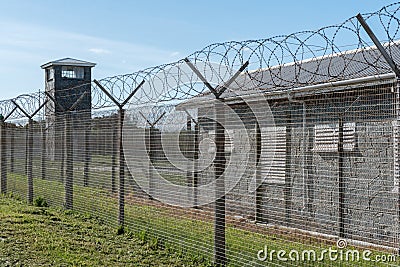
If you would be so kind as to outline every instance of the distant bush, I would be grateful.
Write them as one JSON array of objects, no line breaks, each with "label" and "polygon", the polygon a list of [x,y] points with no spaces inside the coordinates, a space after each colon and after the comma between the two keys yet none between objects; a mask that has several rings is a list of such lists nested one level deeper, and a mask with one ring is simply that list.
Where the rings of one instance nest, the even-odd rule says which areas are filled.
[{"label": "distant bush", "polygon": [[117,229],[117,235],[121,235],[125,233],[125,230],[123,226],[121,224]]},{"label": "distant bush", "polygon": [[48,207],[48,204],[44,198],[39,196],[40,197],[37,197],[34,201],[34,205],[38,207]]}]

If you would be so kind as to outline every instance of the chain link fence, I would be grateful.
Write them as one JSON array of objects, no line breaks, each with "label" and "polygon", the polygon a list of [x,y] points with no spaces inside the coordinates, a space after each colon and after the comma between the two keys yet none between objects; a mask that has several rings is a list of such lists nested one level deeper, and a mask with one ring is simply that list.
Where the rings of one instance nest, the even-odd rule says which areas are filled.
[{"label": "chain link fence", "polygon": [[179,61],[130,74],[96,80],[65,89],[48,90],[0,102],[0,110],[3,115],[0,129],[1,173],[1,192],[18,195],[31,203],[38,197],[42,197],[52,206],[79,211],[97,217],[107,224],[130,231],[144,239],[155,240],[159,245],[197,258],[200,265],[239,266],[377,266],[379,260],[388,266],[398,266],[400,222],[399,87],[397,65],[400,61],[398,2],[373,13],[353,17],[341,24],[317,30],[260,40],[214,44]]}]

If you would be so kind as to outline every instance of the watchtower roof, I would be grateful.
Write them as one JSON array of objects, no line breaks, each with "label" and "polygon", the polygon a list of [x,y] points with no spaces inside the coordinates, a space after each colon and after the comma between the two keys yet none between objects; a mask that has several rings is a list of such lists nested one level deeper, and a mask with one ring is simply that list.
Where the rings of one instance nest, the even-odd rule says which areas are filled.
[{"label": "watchtower roof", "polygon": [[89,67],[93,67],[97,64],[81,60],[70,58],[64,58],[62,59],[61,59],[49,62],[42,65],[41,66],[42,69],[45,69],[52,66],[70,66]]}]

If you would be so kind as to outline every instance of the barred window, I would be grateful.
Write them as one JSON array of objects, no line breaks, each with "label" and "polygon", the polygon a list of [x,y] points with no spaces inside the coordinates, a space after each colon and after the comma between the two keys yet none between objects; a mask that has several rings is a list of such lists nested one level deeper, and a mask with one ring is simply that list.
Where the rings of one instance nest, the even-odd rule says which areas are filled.
[{"label": "barred window", "polygon": [[79,79],[83,79],[84,77],[84,68],[80,67],[63,66],[61,76],[64,78]]}]

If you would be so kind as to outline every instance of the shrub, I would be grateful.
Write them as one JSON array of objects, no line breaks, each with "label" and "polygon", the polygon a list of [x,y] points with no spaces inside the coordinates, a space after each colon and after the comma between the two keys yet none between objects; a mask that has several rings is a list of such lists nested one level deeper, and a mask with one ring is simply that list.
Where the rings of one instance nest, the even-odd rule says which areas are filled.
[{"label": "shrub", "polygon": [[117,229],[117,235],[121,235],[124,234],[125,230],[123,226],[121,224]]},{"label": "shrub", "polygon": [[37,197],[34,201],[34,205],[38,207],[48,207],[48,204],[44,198],[39,196],[40,197]]}]

